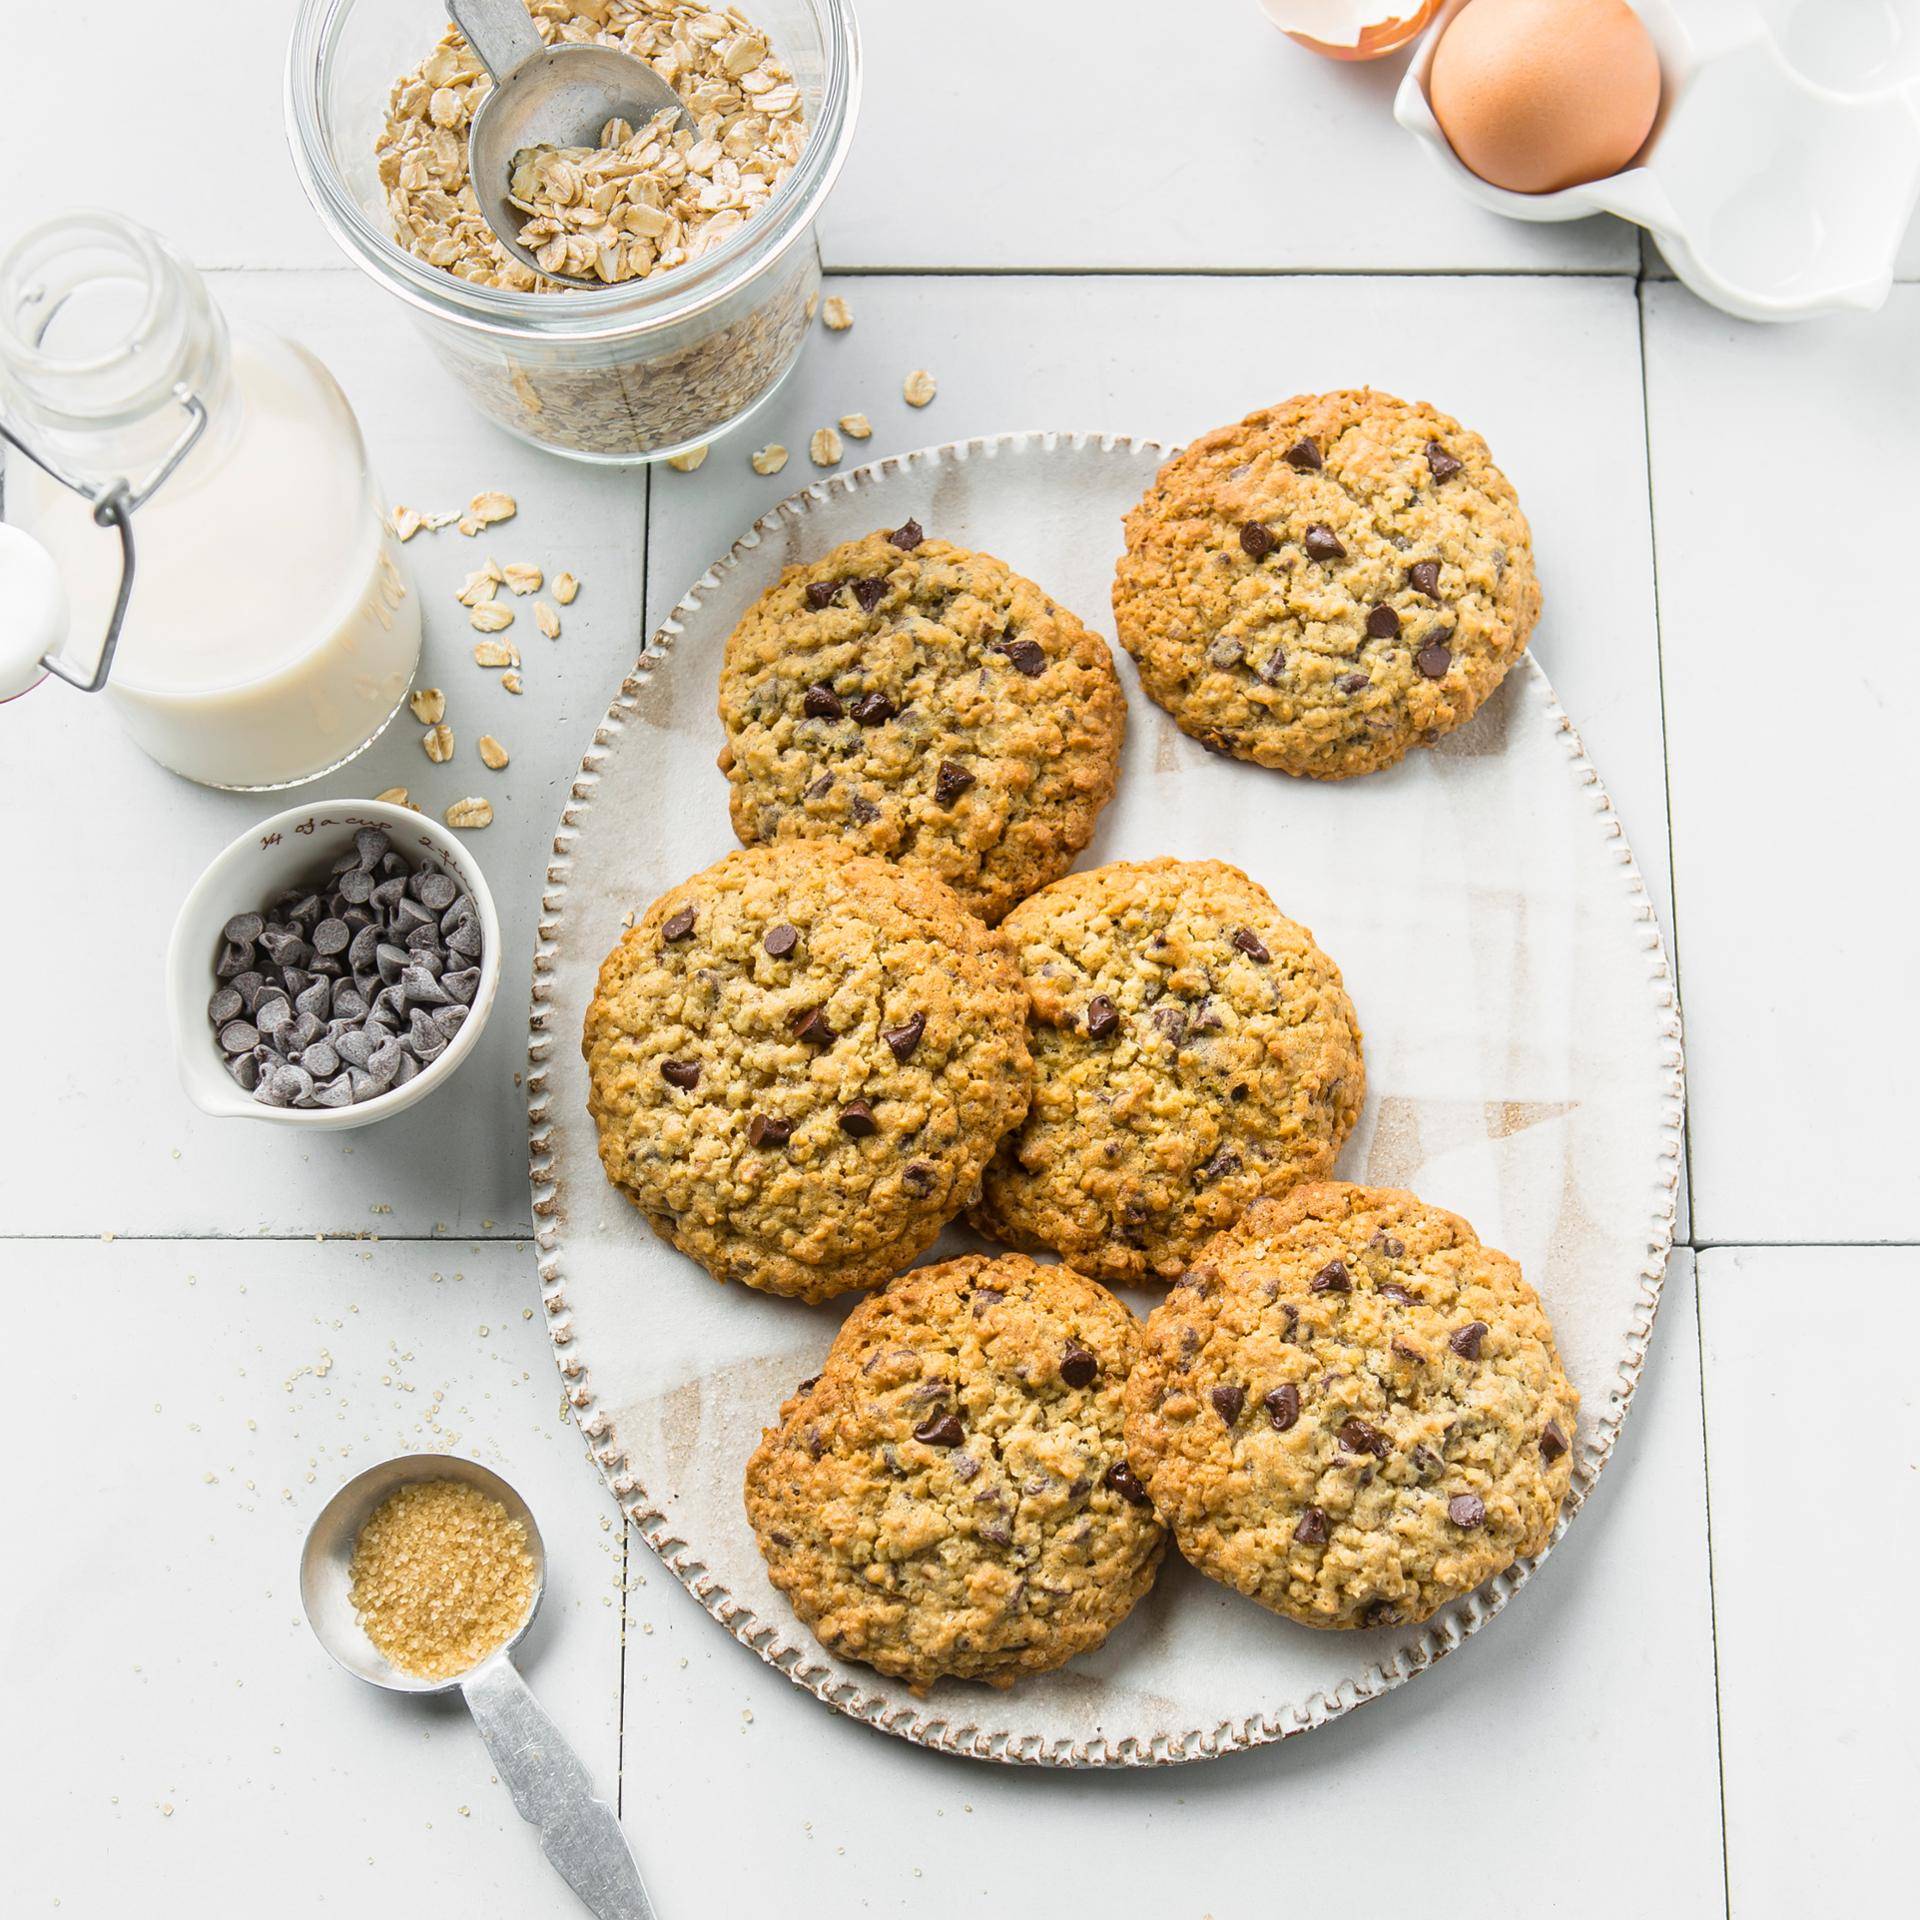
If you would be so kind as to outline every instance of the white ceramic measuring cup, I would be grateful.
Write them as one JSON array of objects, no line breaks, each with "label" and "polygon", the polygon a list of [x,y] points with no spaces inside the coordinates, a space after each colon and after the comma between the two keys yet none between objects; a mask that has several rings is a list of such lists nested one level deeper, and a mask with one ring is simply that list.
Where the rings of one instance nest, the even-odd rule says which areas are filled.
[{"label": "white ceramic measuring cup", "polygon": [[[516,1670],[511,1655],[532,1624],[544,1591],[546,1566],[542,1537],[529,1507],[510,1483],[475,1462],[450,1454],[399,1455],[359,1474],[339,1490],[316,1517],[302,1549],[300,1591],[307,1620],[327,1653],[348,1673],[390,1691],[415,1694],[461,1693],[520,1815],[537,1829],[547,1859],[599,1920],[658,1920],[613,1808],[594,1795],[591,1777]],[[349,1597],[351,1558],[362,1526],[386,1498],[404,1485],[437,1480],[459,1480],[497,1501],[523,1526],[534,1565],[534,1592],[526,1618],[505,1644],[464,1674],[440,1681],[410,1675],[391,1666],[363,1630]]]}]

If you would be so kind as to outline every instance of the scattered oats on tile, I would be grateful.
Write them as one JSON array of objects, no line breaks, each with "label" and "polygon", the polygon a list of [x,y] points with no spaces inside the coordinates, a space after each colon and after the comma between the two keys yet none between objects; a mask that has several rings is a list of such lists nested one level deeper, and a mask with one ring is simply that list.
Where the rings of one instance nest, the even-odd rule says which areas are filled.
[{"label": "scattered oats on tile", "polygon": [[518,667],[521,663],[517,650],[512,644],[493,640],[477,642],[472,650],[475,664],[484,668]]},{"label": "scattered oats on tile", "polygon": [[470,624],[475,630],[485,633],[500,632],[511,626],[515,617],[512,609],[494,600],[488,600],[473,607],[469,616]]},{"label": "scattered oats on tile", "polygon": [[533,617],[538,628],[550,641],[560,638],[561,624],[558,615],[545,601],[536,601],[533,610]]},{"label": "scattered oats on tile", "polygon": [[490,525],[513,517],[517,512],[517,502],[512,496],[497,490],[488,490],[475,495],[469,503],[468,513],[483,525]]},{"label": "scattered oats on tile", "polygon": [[562,606],[570,605],[578,594],[580,585],[576,577],[569,571],[562,571],[552,581],[552,590],[554,598]]},{"label": "scattered oats on tile", "polygon": [[543,571],[539,566],[527,563],[508,563],[502,571],[503,582],[514,595],[522,596],[539,591],[544,581]]},{"label": "scattered oats on tile", "polygon": [[750,463],[755,473],[764,476],[776,474],[782,470],[787,463],[789,456],[788,448],[779,443],[774,443],[751,454]]},{"label": "scattered oats on tile", "polygon": [[924,369],[911,371],[903,384],[903,396],[908,404],[918,408],[929,404],[937,393],[937,383],[934,377]]},{"label": "scattered oats on tile", "polygon": [[403,543],[407,542],[426,525],[426,518],[412,507],[396,505],[392,510],[390,522],[393,531],[398,540]]},{"label": "scattered oats on tile", "polygon": [[460,603],[471,608],[492,600],[503,577],[496,563],[490,558],[484,566],[469,573],[456,595]]},{"label": "scattered oats on tile", "polygon": [[510,694],[517,695],[523,693],[523,684],[519,673],[509,669],[502,676],[500,685]]},{"label": "scattered oats on tile", "polygon": [[455,749],[455,739],[452,729],[444,723],[438,723],[429,728],[422,738],[422,746],[429,760],[437,764],[443,764],[451,759]]},{"label": "scattered oats on tile", "polygon": [[374,796],[376,802],[404,806],[411,806],[409,791],[405,786],[395,786],[384,790]]},{"label": "scattered oats on tile", "polygon": [[441,689],[429,687],[415,689],[409,700],[410,709],[415,719],[425,725],[434,725],[444,718],[445,700]]},{"label": "scattered oats on tile", "polygon": [[707,458],[710,449],[708,444],[704,443],[683,453],[673,455],[668,457],[666,464],[678,472],[692,472],[701,467]]},{"label": "scattered oats on tile", "polygon": [[826,328],[838,332],[850,329],[853,323],[853,316],[849,305],[844,298],[836,295],[827,297],[823,304],[822,315]]},{"label": "scattered oats on tile", "polygon": [[842,416],[838,422],[840,428],[848,437],[858,440],[864,440],[870,437],[872,432],[871,422],[864,413],[854,412]]},{"label": "scattered oats on tile", "polygon": [[445,811],[444,818],[447,825],[457,829],[483,829],[491,824],[494,816],[491,803],[481,797],[469,797],[453,802]]},{"label": "scattered oats on tile", "polygon": [[842,459],[844,448],[839,432],[830,427],[824,427],[814,431],[809,444],[810,458],[816,466],[831,467]]},{"label": "scattered oats on tile", "polygon": [[462,516],[456,511],[427,514],[424,518],[426,528],[430,531],[438,532],[456,524]]},{"label": "scattered oats on tile", "polygon": [[466,537],[475,537],[481,529],[482,523],[471,515],[464,514],[459,517],[457,524],[459,532]]},{"label": "scattered oats on tile", "polygon": [[509,763],[510,756],[507,749],[493,735],[483,734],[478,738],[477,747],[482,761],[489,769],[498,770],[505,768]]}]

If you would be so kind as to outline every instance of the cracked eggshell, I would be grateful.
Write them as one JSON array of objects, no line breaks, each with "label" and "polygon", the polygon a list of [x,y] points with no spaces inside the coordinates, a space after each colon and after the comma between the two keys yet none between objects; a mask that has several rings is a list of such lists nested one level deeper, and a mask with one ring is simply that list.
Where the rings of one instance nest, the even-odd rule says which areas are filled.
[{"label": "cracked eggshell", "polygon": [[1263,10],[1271,21],[1297,43],[1323,55],[1348,62],[1378,59],[1401,49],[1417,37],[1437,11],[1441,0],[1261,0]]}]

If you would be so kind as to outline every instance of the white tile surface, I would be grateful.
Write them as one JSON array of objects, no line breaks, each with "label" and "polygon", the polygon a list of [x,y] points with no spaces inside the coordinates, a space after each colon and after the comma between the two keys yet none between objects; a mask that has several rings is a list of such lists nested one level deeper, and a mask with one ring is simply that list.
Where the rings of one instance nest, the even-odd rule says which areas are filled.
[{"label": "white tile surface", "polygon": [[[1712,1249],[1699,1256],[1705,1403],[1731,1911],[1742,1920],[1793,1920],[1809,1914],[1892,1911],[1912,1895],[1902,1844],[1920,1788],[1913,1729],[1920,1716],[1920,1687],[1903,1649],[1905,1602],[1920,1578],[1920,1410],[1911,1358],[1920,1315],[1920,1251],[1909,1248]],[[1794,1332],[1816,1322],[1850,1327],[1833,1424],[1810,1431],[1808,1351]]]},{"label": "white tile surface", "polygon": [[[931,443],[1024,428],[1118,430],[1178,441],[1297,391],[1365,383],[1437,403],[1483,433],[1516,486],[1532,524],[1546,604],[1535,647],[1611,789],[1664,918],[1666,898],[1665,796],[1640,394],[1638,319],[1631,283],[1609,280],[1443,278],[1408,282],[1339,277],[1268,279],[1011,277],[964,279],[908,277],[838,281],[856,316],[849,333],[820,336],[742,444],[722,444],[696,474],[660,473],[654,481],[649,585],[650,624],[760,513],[818,476],[805,455],[812,429],[856,408],[872,416],[874,438],[849,445],[846,466]],[[775,439],[794,450],[785,472],[763,480],[748,467],[750,448]],[[916,366],[937,374],[939,396],[921,411],[904,405],[899,383]],[[1112,638],[1109,608],[1075,609]]]},{"label": "white tile surface", "polygon": [[[1556,226],[1503,221],[1460,197],[1390,116],[1404,58],[1357,66],[1316,57],[1275,31],[1253,0],[1049,0],[865,0],[859,11],[869,70],[858,139],[827,219],[828,266],[1145,267],[1632,270],[1638,254],[1633,230],[1611,219]],[[1419,288],[1394,304],[1408,332],[1424,327]]]},{"label": "white tile surface", "polygon": [[[78,928],[104,890],[114,898],[121,943],[64,945],[55,988],[47,949],[30,940],[0,940],[0,999],[66,1013],[19,1023],[13,1065],[46,1123],[20,1128],[0,1158],[0,1224],[9,1232],[154,1232],[509,1231],[528,1223],[524,1104],[514,1077],[525,1058],[525,1009],[537,891],[559,806],[596,720],[638,646],[645,476],[594,471],[529,449],[478,419],[411,332],[357,275],[342,270],[214,276],[214,291],[231,315],[295,333],[332,367],[356,406],[387,496],[424,508],[457,509],[481,488],[502,487],[520,500],[519,515],[477,537],[419,534],[403,549],[422,593],[428,629],[420,682],[445,689],[457,757],[437,767],[420,750],[421,729],[403,712],[376,747],[343,771],[288,795],[217,795],[163,772],[122,736],[107,705],[50,682],[0,712],[0,778],[6,794],[0,838],[0,896],[33,904],[40,926]],[[163,1033],[161,959],[174,912],[200,870],[237,832],[305,796],[371,795],[398,782],[435,813],[466,793],[494,800],[496,823],[471,841],[502,910],[504,982],[487,1032],[452,1090],[371,1131],[312,1136],[198,1114],[180,1090]],[[472,631],[453,590],[485,553],[572,569],[584,584],[554,643],[533,628],[530,599],[514,599],[525,690],[517,699],[471,660]],[[485,769],[474,744],[491,730],[514,756],[504,773]],[[83,998],[106,1017],[75,1017]]]},{"label": "white tile surface", "polygon": [[1762,329],[1720,317],[1673,285],[1645,288],[1648,391],[1677,874],[1680,985],[1688,1016],[1694,1230],[1715,1241],[1911,1239],[1920,1228],[1920,1163],[1895,1093],[1920,1079],[1920,926],[1909,841],[1916,702],[1909,606],[1915,499],[1894,451],[1920,438],[1920,385],[1913,376],[1920,289],[1900,287],[1881,316]]},{"label": "white tile surface", "polygon": [[[719,1633],[663,1573],[635,1591],[627,1657],[626,1819],[666,1914],[755,1912],[773,1888],[782,1920],[839,1920],[847,1914],[1052,1916],[1070,1910],[1265,1920],[1306,1898],[1347,1898],[1365,1910],[1399,1903],[1434,1920],[1479,1920],[1503,1900],[1575,1920],[1720,1913],[1721,1865],[1694,1312],[1688,1255],[1676,1260],[1645,1380],[1606,1478],[1551,1561],[1482,1637],[1398,1693],[1307,1737],[1217,1762],[1125,1777],[1035,1773],[931,1756],[835,1718]],[[743,1808],[752,1809],[750,1844],[729,1844]]]},{"label": "white tile surface", "polygon": [[0,1909],[11,1915],[205,1915],[436,1912],[457,1886],[462,1913],[560,1913],[565,1901],[458,1704],[410,1701],[370,1689],[333,1668],[301,1619],[296,1572],[304,1530],[338,1484],[393,1452],[451,1450],[477,1456],[516,1483],[543,1522],[550,1586],[524,1662],[530,1680],[605,1792],[614,1791],[618,1761],[621,1531],[563,1408],[542,1322],[521,1317],[537,1296],[528,1248],[494,1245],[12,1243],[3,1258],[16,1301],[37,1301],[38,1331],[0,1344],[0,1450],[11,1464],[6,1581],[0,1583],[0,1690],[8,1736],[0,1766]]}]

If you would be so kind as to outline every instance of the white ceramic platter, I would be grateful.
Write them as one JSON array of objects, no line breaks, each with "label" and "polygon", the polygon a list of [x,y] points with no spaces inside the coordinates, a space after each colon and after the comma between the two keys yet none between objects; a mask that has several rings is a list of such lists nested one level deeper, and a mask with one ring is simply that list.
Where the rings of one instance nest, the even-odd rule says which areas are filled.
[{"label": "white ceramic platter", "polygon": [[[779,570],[848,538],[917,517],[930,533],[997,554],[1110,635],[1109,588],[1124,516],[1170,449],[1113,437],[1022,434],[928,450],[823,481],[778,506],[692,587],[621,689],[589,749],[556,834],[535,955],[529,1087],[533,1200],[544,1302],[566,1391],[612,1489],[645,1539],[718,1621],[802,1688],[886,1732],[969,1757],[1059,1765],[1141,1765],[1197,1758],[1302,1732],[1418,1673],[1499,1612],[1531,1571],[1522,1564],[1421,1626],[1342,1634],[1299,1629],[1170,1560],[1155,1590],[1099,1652],[1007,1692],[948,1682],[920,1701],[899,1684],[825,1656],[767,1580],[742,1508],[746,1459],[787,1390],[818,1367],[849,1301],[815,1309],[718,1283],[664,1244],[601,1175],[578,1040],[600,960],[653,897],[732,848],[714,696],[724,639]],[[1608,1459],[1647,1350],[1674,1223],[1682,1097],[1678,1009],[1651,904],[1604,789],[1538,666],[1529,657],[1470,726],[1394,770],[1337,786],[1299,781],[1205,753],[1145,699],[1121,657],[1131,710],[1119,792],[1082,864],[1163,854],[1225,858],[1247,869],[1340,963],[1366,1033],[1368,1105],[1338,1167],[1343,1177],[1408,1188],[1469,1218],[1485,1240],[1514,1254],[1543,1295],[1583,1405],[1568,1522]]]}]

